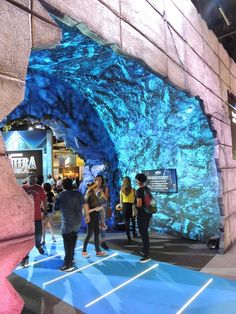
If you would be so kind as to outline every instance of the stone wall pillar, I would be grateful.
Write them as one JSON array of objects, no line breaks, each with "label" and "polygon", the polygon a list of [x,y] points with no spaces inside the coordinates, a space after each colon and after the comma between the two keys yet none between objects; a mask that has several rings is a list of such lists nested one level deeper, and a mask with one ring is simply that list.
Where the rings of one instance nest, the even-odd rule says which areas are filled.
[{"label": "stone wall pillar", "polygon": [[[40,48],[53,46],[59,42],[61,34],[60,30],[38,1],[24,0],[2,0],[0,3],[1,16],[0,23],[1,32],[0,37],[0,118],[1,122],[24,98],[25,80],[31,48]],[[2,291],[0,302],[0,312],[4,312],[5,314],[20,313],[23,306],[23,301],[17,294],[6,278],[26,254],[30,251],[34,244],[34,213],[33,202],[29,197],[17,183],[9,160],[6,154],[5,146],[0,135],[0,167],[1,171],[0,182],[0,193],[1,197],[0,208],[0,247],[1,251],[0,260],[1,269],[0,276],[0,291]]]}]

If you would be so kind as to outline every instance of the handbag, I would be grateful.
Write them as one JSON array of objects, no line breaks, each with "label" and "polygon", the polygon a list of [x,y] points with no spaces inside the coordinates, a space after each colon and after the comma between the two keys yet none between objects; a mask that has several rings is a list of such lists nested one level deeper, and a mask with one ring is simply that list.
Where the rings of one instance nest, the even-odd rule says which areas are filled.
[{"label": "handbag", "polygon": [[122,211],[123,209],[122,205],[121,204],[117,204],[116,207],[116,211]]}]

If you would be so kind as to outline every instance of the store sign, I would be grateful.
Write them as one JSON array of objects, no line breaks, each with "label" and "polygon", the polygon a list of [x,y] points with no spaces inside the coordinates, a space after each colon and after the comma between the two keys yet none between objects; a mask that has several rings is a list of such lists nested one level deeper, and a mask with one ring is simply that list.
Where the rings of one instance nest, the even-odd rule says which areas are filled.
[{"label": "store sign", "polygon": [[8,155],[11,161],[11,164],[17,179],[23,179],[27,178],[28,174],[33,172],[34,173],[38,176],[38,175],[42,175],[43,171],[42,170],[42,150],[24,150],[22,151],[8,151]]},{"label": "store sign", "polygon": [[150,189],[152,192],[169,193],[176,193],[178,192],[177,185],[177,180],[176,169],[158,169],[156,170],[146,170],[142,171],[147,177],[147,184]]}]

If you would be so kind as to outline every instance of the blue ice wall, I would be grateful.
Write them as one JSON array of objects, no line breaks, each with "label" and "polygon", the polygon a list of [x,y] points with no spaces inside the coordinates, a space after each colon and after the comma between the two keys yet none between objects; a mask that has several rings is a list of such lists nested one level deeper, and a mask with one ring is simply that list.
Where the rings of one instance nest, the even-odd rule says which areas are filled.
[{"label": "blue ice wall", "polygon": [[[197,99],[188,97],[184,92],[179,91],[156,76],[136,62],[115,54],[109,47],[100,45],[96,43],[76,30],[62,26],[63,30],[63,41],[55,50],[36,51],[31,54],[26,96],[23,107],[27,104],[38,118],[42,119],[41,110],[48,116],[47,124],[53,128],[57,125],[62,138],[66,136],[68,144],[75,148],[82,155],[86,151],[87,160],[96,158],[106,160],[110,170],[110,187],[113,193],[118,195],[117,181],[124,175],[129,175],[133,180],[136,172],[160,168],[176,168],[178,179],[178,193],[154,195],[158,198],[159,210],[152,220],[152,228],[160,232],[178,233],[191,239],[205,240],[210,236],[218,233],[219,219],[219,209],[217,200],[218,186],[216,167],[214,160],[214,139],[207,120]],[[28,93],[34,94],[40,92],[40,101],[36,100],[38,96],[28,98]],[[83,142],[75,146],[75,138],[81,138]],[[54,115],[60,110],[60,122]],[[57,81],[57,77],[65,82],[64,89],[61,82]],[[47,87],[42,86],[44,79],[48,81]],[[90,125],[93,121],[93,115],[98,124]],[[100,145],[101,138],[105,138],[104,145]],[[75,91],[79,91],[83,95],[78,97]],[[81,130],[78,128],[81,124],[85,127]],[[97,126],[99,137],[95,136]],[[22,111],[21,115],[26,114]]]}]

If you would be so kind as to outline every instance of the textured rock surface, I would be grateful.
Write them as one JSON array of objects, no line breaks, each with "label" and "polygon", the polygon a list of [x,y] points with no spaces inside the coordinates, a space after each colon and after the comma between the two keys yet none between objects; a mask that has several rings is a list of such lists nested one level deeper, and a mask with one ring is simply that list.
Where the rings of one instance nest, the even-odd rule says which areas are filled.
[{"label": "textured rock surface", "polygon": [[[1,309],[5,309],[3,313],[19,313],[23,307],[23,301],[13,289],[6,278],[16,266],[19,262],[32,248],[34,241],[34,214],[32,202],[23,190],[22,187],[18,185],[13,174],[9,159],[5,156],[0,156],[0,169],[5,171],[1,171],[1,178],[2,182],[1,187],[1,195],[0,210],[1,214],[0,225],[0,248],[1,252],[0,259],[1,270],[0,275],[0,291],[4,292],[4,295],[2,296],[0,301]],[[2,138],[0,138],[0,145],[2,149]],[[1,153],[5,153],[3,149]]]},{"label": "textured rock surface", "polygon": [[[44,9],[37,0],[22,0],[10,1],[0,0],[0,13],[1,11],[0,26],[1,30],[0,37],[0,120],[7,116],[24,98],[25,84],[25,80],[31,47],[49,47],[58,42],[60,38],[60,30],[50,16]],[[5,150],[1,137],[0,139],[0,168],[1,172],[0,185],[1,202],[0,203],[0,247],[1,251],[0,260],[0,289],[1,293],[0,302],[0,312],[5,314],[20,313],[23,306],[23,301],[17,294],[8,282],[6,278],[26,254],[32,247],[34,242],[33,205],[23,190],[17,183],[9,161],[4,154]],[[33,11],[33,15],[28,12],[31,8]],[[36,13],[37,17],[33,16]]]},{"label": "textured rock surface", "polygon": [[218,192],[218,180],[214,158],[214,139],[207,120],[201,109],[199,101],[172,87],[135,62],[117,55],[109,48],[97,44],[77,31],[65,28],[61,45],[57,49],[31,53],[30,68],[28,75],[25,101],[9,116],[9,120],[27,116],[35,119],[39,119],[50,126],[58,136],[66,139],[67,145],[75,149],[87,162],[92,164],[95,159],[99,162],[104,161],[109,164],[110,172],[109,183],[114,201],[117,194],[117,181],[123,175],[129,175],[134,178],[135,173],[144,169],[171,168],[177,168],[179,193],[158,195],[159,211],[153,220],[152,227],[161,232],[178,232],[189,238],[206,240],[209,236],[218,233],[219,211],[217,200]]}]

